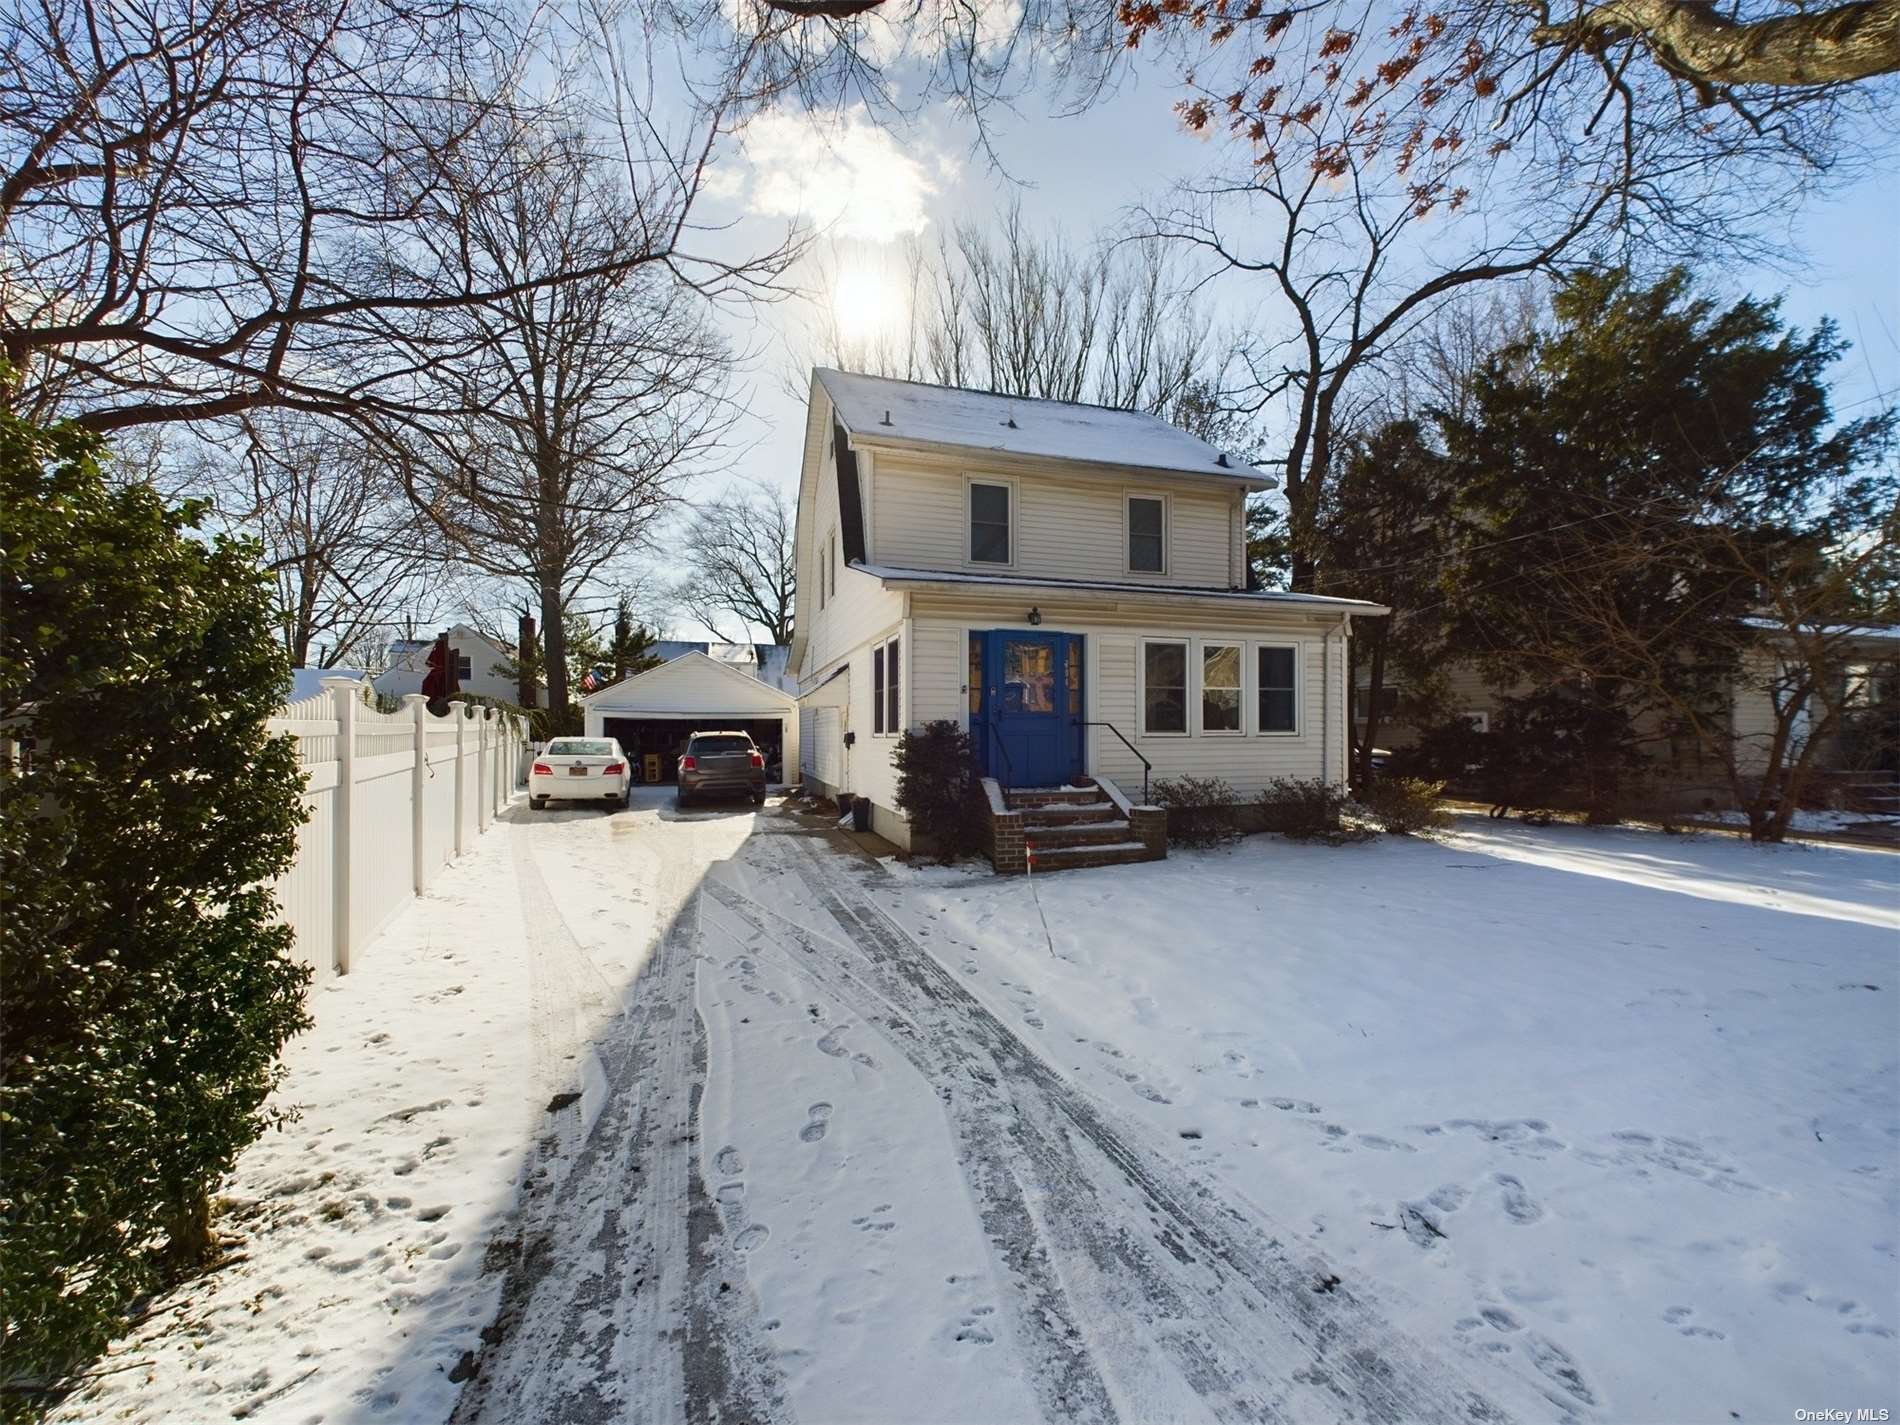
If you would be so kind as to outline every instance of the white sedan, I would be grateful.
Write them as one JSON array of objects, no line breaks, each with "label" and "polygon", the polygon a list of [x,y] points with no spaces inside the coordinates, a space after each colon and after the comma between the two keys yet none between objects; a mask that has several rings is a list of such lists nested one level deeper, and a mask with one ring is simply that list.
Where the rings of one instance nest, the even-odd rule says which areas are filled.
[{"label": "white sedan", "polygon": [[550,800],[605,802],[609,807],[627,804],[632,786],[628,759],[616,739],[556,738],[534,758],[530,779],[530,801],[533,809],[544,809]]}]

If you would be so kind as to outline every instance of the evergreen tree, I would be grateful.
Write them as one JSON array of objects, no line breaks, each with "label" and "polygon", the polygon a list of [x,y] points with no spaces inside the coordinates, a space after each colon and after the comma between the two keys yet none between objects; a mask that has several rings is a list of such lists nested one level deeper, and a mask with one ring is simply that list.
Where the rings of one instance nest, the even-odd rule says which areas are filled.
[{"label": "evergreen tree", "polygon": [[1878,506],[1880,482],[1862,473],[1893,430],[1891,412],[1836,424],[1829,411],[1824,374],[1845,348],[1829,321],[1806,334],[1783,326],[1775,303],[1746,298],[1726,307],[1697,292],[1679,269],[1646,287],[1622,272],[1576,274],[1554,296],[1552,324],[1494,358],[1479,375],[1468,414],[1443,425],[1459,483],[1457,551],[1445,578],[1459,647],[1479,651],[1494,676],[1566,687],[1592,819],[1613,819],[1629,791],[1627,743],[1657,747],[1684,723],[1715,726],[1732,690],[1744,642],[1737,634],[1762,595],[1754,557],[1737,560],[1735,549],[1823,544]]},{"label": "evergreen tree", "polygon": [[1392,610],[1388,615],[1354,620],[1349,652],[1349,686],[1361,697],[1360,671],[1366,672],[1363,726],[1355,720],[1352,778],[1362,790],[1372,780],[1372,754],[1384,721],[1383,691],[1402,682],[1413,697],[1430,684],[1442,660],[1443,642],[1438,583],[1452,483],[1446,457],[1433,446],[1429,430],[1416,419],[1397,419],[1384,424],[1368,436],[1348,438],[1341,469],[1318,512],[1316,592],[1371,600]]},{"label": "evergreen tree", "polygon": [[0,1379],[8,1416],[25,1412],[108,1341],[130,1297],[202,1262],[211,1248],[209,1193],[273,1117],[266,1105],[284,1041],[308,1023],[302,998],[309,971],[292,959],[292,933],[280,922],[270,886],[292,861],[303,810],[295,743],[266,731],[289,681],[266,575],[252,543],[201,534],[202,502],[169,509],[148,485],[104,479],[100,444],[70,427],[40,430],[0,407],[0,725],[27,753],[0,770],[0,1130],[6,1141],[0,1160]]},{"label": "evergreen tree", "polygon": [[654,640],[653,633],[633,619],[630,600],[624,592],[618,598],[612,636],[606,651],[614,682],[658,666],[662,660],[650,652]]}]

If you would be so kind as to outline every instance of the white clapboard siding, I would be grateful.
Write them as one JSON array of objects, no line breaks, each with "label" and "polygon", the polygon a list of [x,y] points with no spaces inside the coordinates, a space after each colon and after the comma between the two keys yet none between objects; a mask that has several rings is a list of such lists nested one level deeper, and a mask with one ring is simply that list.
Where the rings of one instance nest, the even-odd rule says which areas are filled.
[{"label": "white clapboard siding", "polygon": [[[1041,474],[1014,480],[1012,570],[1050,578],[1116,579],[1161,585],[1225,588],[1235,582],[1235,532],[1241,527],[1240,496],[1228,490],[1203,491],[1159,482],[1064,479]],[[968,569],[967,485],[971,479],[988,479],[978,462],[963,470],[906,461],[889,451],[877,453],[871,562],[882,566],[944,570]],[[1127,569],[1125,501],[1129,494],[1162,498],[1166,510],[1165,571],[1138,574]]]},{"label": "white clapboard siding", "polygon": [[353,959],[384,925],[484,830],[526,779],[527,749],[520,723],[489,709],[454,707],[447,717],[430,716],[418,696],[396,714],[381,713],[361,702],[361,684],[339,680],[325,694],[286,706],[268,729],[294,738],[306,782],[302,798],[309,815],[298,831],[296,859],[275,886],[281,916],[296,934],[296,955],[312,967],[319,981],[354,968]]}]

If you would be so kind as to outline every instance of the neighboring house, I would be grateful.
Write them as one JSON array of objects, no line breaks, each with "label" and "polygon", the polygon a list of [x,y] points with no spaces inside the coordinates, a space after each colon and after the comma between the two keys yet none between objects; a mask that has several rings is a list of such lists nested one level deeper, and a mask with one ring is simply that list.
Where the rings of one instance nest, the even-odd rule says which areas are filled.
[{"label": "neighboring house", "polygon": [[790,650],[787,645],[678,640],[655,640],[649,650],[652,656],[668,661],[688,653],[696,652],[719,662],[742,668],[771,686],[792,693],[797,691],[796,681],[788,676],[786,668]]},{"label": "neighboring house", "polygon": [[581,697],[587,737],[614,737],[636,762],[642,782],[675,780],[676,760],[692,732],[702,730],[735,730],[748,732],[766,755],[768,767],[782,767],[795,777],[798,764],[799,707],[794,696],[757,676],[757,663],[717,658],[695,649]]},{"label": "neighboring house", "polygon": [[1154,777],[1223,777],[1244,801],[1281,776],[1344,781],[1347,744],[1345,641],[1352,616],[1384,612],[1371,603],[1250,589],[1245,551],[1245,497],[1277,483],[1255,468],[1149,415],[1092,406],[1000,396],[818,369],[812,376],[797,517],[797,610],[789,665],[800,691],[803,780],[811,791],[867,798],[875,830],[908,847],[911,830],[896,805],[892,754],[901,731],[934,719],[956,720],[971,732],[982,769],[1006,788],[1056,787],[1083,773],[1108,779],[1139,801],[1146,758]]},{"label": "neighboring house", "polygon": [[[513,678],[495,669],[513,660],[513,650],[463,623],[448,629],[451,654],[458,660],[458,687],[463,692],[510,703],[519,702],[519,688]],[[376,691],[387,698],[421,692],[435,639],[394,640],[389,647],[389,666],[373,680]],[[545,704],[545,684],[538,702]]]},{"label": "neighboring house", "polygon": [[[1777,720],[1773,686],[1779,672],[1778,642],[1786,642],[1778,624],[1751,618],[1757,645],[1748,655],[1729,693],[1729,720],[1744,777],[1756,777],[1765,769]],[[1665,800],[1690,805],[1725,803],[1731,795],[1713,753],[1688,736],[1668,737],[1660,717],[1651,713],[1638,723]],[[1860,706],[1900,705],[1900,626],[1871,625],[1864,627],[1828,627],[1818,631],[1831,640],[1838,637],[1847,685],[1841,692]],[[1464,716],[1482,731],[1490,731],[1502,699],[1531,692],[1529,683],[1500,687],[1489,683],[1475,661],[1457,658],[1444,665],[1431,709],[1436,716]],[[1388,682],[1382,686],[1378,746],[1394,751],[1415,744],[1420,734],[1419,709],[1408,709],[1406,685]],[[1855,767],[1849,749],[1838,737],[1817,751],[1815,769],[1827,775],[1874,771],[1891,774],[1900,769]],[[1362,671],[1354,693],[1355,731],[1363,733],[1370,697],[1367,675]],[[1806,718],[1794,724],[1798,737]]]}]

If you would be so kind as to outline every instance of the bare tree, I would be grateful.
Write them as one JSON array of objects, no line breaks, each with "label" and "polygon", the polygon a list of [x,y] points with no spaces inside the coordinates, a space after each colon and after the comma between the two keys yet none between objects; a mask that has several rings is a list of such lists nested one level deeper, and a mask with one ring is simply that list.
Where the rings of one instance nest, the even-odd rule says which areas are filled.
[{"label": "bare tree", "polygon": [[676,600],[683,611],[723,639],[722,625],[735,618],[739,623],[739,642],[749,638],[748,628],[762,628],[774,644],[791,643],[794,606],[794,513],[782,489],[762,482],[745,489],[731,489],[717,499],[697,505],[686,524],[680,558],[692,570],[676,589]]},{"label": "bare tree", "polygon": [[[724,397],[732,353],[710,325],[705,298],[661,262],[624,271],[617,255],[645,249],[649,216],[621,184],[619,171],[581,138],[542,138],[517,156],[514,186],[464,210],[460,229],[470,265],[509,296],[463,311],[454,342],[462,355],[428,370],[445,408],[468,414],[411,446],[408,479],[422,508],[470,564],[487,574],[526,585],[539,609],[551,705],[558,713],[569,705],[565,617],[580,590],[641,547],[673,498],[676,486],[718,452],[736,413]],[[554,285],[525,285],[515,276],[550,269],[595,275]]]},{"label": "bare tree", "polygon": [[[202,422],[266,407],[403,418],[430,414],[444,387],[417,381],[418,370],[461,359],[468,310],[661,265],[704,286],[744,287],[757,268],[697,253],[690,214],[716,146],[756,97],[758,38],[737,44],[709,92],[671,86],[662,104],[649,51],[645,92],[633,92],[608,21],[594,15],[578,35],[571,14],[495,0],[237,0],[205,7],[186,0],[29,0],[0,18],[0,329],[7,366],[0,385],[13,406],[72,415],[99,431],[160,422]],[[610,134],[633,208],[623,247],[541,251],[503,273],[461,244],[464,212],[508,201],[536,159],[512,138],[553,127]]]},{"label": "bare tree", "polygon": [[[787,385],[801,396],[813,359],[853,370],[1009,394],[1150,411],[1199,431],[1219,423],[1220,397],[1233,347],[1194,294],[1192,276],[1179,268],[1161,243],[1137,241],[1079,243],[1031,228],[1018,205],[1012,203],[994,229],[963,222],[933,250],[913,244],[904,251],[905,326],[867,341],[848,341],[834,318],[819,323],[816,349],[795,366]],[[823,275],[821,285],[835,283],[836,272]]]},{"label": "bare tree", "polygon": [[[1571,172],[1568,203],[1547,201],[1521,206],[1510,223],[1495,213],[1469,225],[1457,222],[1456,170],[1447,170],[1427,192],[1380,168],[1349,141],[1341,141],[1328,165],[1294,164],[1284,150],[1269,151],[1245,184],[1215,183],[1184,191],[1173,209],[1148,215],[1148,233],[1209,255],[1225,273],[1264,283],[1284,324],[1267,324],[1241,351],[1250,375],[1247,410],[1280,413],[1285,433],[1283,465],[1295,589],[1311,591],[1318,543],[1315,522],[1335,470],[1338,436],[1371,413],[1353,409],[1353,398],[1369,377],[1387,370],[1445,303],[1468,289],[1551,270],[1596,225],[1615,195],[1614,173]],[[1349,131],[1355,121],[1341,105],[1317,119]]]},{"label": "bare tree", "polygon": [[394,469],[361,435],[334,421],[297,412],[262,411],[243,419],[236,441],[206,445],[165,479],[176,490],[210,495],[223,522],[258,539],[275,584],[279,624],[292,666],[325,666],[365,661],[393,621],[422,602],[439,602],[449,555],[443,540],[412,506]]}]

